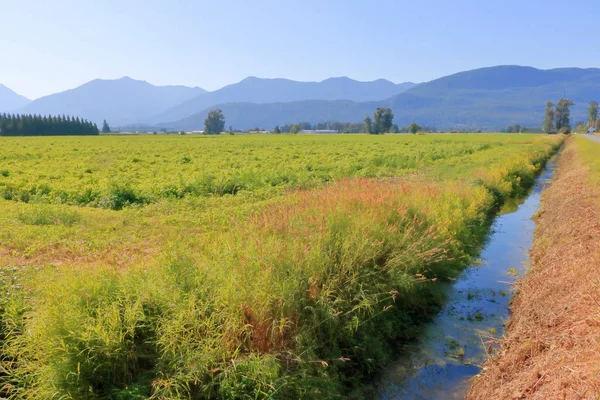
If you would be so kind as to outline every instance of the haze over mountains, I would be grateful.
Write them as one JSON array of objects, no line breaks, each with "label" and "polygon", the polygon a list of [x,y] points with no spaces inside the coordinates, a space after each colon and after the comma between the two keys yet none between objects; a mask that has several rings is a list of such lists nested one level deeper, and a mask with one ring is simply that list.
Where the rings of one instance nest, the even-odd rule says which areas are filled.
[{"label": "haze over mountains", "polygon": [[567,97],[574,101],[573,121],[587,119],[585,109],[590,100],[600,100],[600,69],[567,68],[547,70],[516,66],[498,66],[462,72],[417,85],[410,83],[395,84],[383,79],[370,82],[359,82],[346,77],[327,79],[321,82],[299,82],[286,79],[265,79],[250,77],[212,92],[183,86],[156,86],[126,77],[118,80],[95,80],[74,89],[41,98],[31,102],[0,85],[0,111],[13,111],[22,113],[75,115],[100,123],[104,118],[112,125],[132,129],[143,127],[147,129],[198,130],[203,128],[204,119],[211,109],[222,108],[228,124],[239,130],[257,127],[270,129],[275,126],[305,121],[313,123],[327,121],[360,122],[377,107],[391,107],[395,115],[394,122],[401,126],[414,122],[443,129],[453,128],[497,130],[513,124],[539,126],[543,117],[545,101]]},{"label": "haze over mountains", "polygon": [[149,122],[157,122],[174,121],[188,117],[206,108],[219,104],[235,102],[242,102],[262,104],[267,103],[313,100],[351,100],[361,102],[385,99],[400,93],[415,86],[415,83],[407,82],[398,84],[382,79],[370,82],[359,82],[346,77],[330,78],[320,82],[301,82],[285,79],[263,79],[255,77],[249,77],[238,83],[226,86],[220,89],[195,98],[168,110],[152,118]]},{"label": "haze over mountains", "polygon": [[8,112],[28,104],[30,100],[16,93],[12,90],[8,88],[0,83],[0,112]]},{"label": "haze over mountains", "polygon": [[231,102],[267,103],[300,100],[324,100],[347,99],[362,101],[385,99],[414,86],[413,82],[397,84],[382,79],[371,82],[360,82],[347,78],[331,78],[321,82],[300,82],[284,79],[264,79],[251,77],[213,92],[208,92],[200,88],[190,88],[183,86],[154,86],[147,82],[124,77],[116,80],[95,80],[70,90],[43,97],[21,107],[13,107],[15,112],[33,114],[57,114],[76,115],[90,120],[99,124],[105,119],[114,126],[147,124],[181,119],[217,104]]},{"label": "haze over mountains", "polygon": [[107,80],[97,79],[73,89],[37,99],[15,111],[20,113],[49,115],[69,115],[82,117],[100,125],[104,119],[114,124],[138,123],[162,111],[202,94],[206,93],[205,89],[182,86],[155,86],[147,82],[137,80],[127,77],[115,80]]},{"label": "haze over mountains", "polygon": [[[327,121],[360,122],[377,107],[391,107],[395,116],[394,122],[401,126],[415,122],[444,129],[452,128],[497,130],[513,124],[536,127],[541,125],[546,101],[567,97],[575,102],[572,120],[588,120],[585,109],[590,100],[600,98],[600,69],[583,69],[575,68],[547,70],[516,66],[499,66],[463,72],[418,85],[400,94],[384,100],[369,102],[337,101],[308,101],[266,104],[230,103],[214,106],[222,109],[227,119],[227,123],[239,128],[262,127],[270,128],[275,125],[305,121],[313,123]],[[209,109],[180,120],[159,125],[173,129],[200,129]]]},{"label": "haze over mountains", "polygon": [[600,99],[600,69],[567,68],[547,70],[541,70],[530,67],[510,66],[500,66],[464,72],[441,78],[419,86],[401,95],[392,98],[388,104],[397,114],[397,122],[402,125],[421,120],[438,127],[459,127],[493,129],[498,129],[514,124],[535,127],[540,127],[544,116],[545,102],[549,100],[556,102],[563,97],[571,99],[575,102],[571,119],[573,123],[579,120],[587,120],[587,107],[590,100]]}]

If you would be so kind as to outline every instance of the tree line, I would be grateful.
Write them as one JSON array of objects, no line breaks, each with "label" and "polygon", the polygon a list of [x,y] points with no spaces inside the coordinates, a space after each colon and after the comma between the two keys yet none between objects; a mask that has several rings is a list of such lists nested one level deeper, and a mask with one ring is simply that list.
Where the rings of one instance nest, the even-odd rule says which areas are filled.
[{"label": "tree line", "polygon": [[[570,121],[571,112],[570,108],[575,105],[571,100],[562,98],[555,104],[551,101],[547,101],[546,104],[544,122],[543,120],[542,128],[545,133],[552,133],[556,132],[561,133],[571,133],[571,119]],[[586,128],[593,128],[597,131],[600,130],[600,120],[598,120],[599,106],[597,102],[592,100],[589,104],[588,111],[588,120],[587,124],[583,123]],[[582,123],[577,124],[581,125]]]},{"label": "tree line", "polygon": [[[372,117],[366,116],[363,123],[347,122],[337,122],[333,121],[321,122],[313,124],[309,122],[302,122],[295,124],[278,125],[271,131],[274,133],[297,133],[304,130],[333,130],[342,133],[367,133],[372,134],[395,133],[416,133],[422,131],[434,132],[436,128],[427,127],[423,127],[413,123],[406,127],[398,127],[398,125],[393,123],[394,114],[390,108],[377,108]],[[256,131],[261,131],[261,128],[255,128]]]},{"label": "tree line", "polygon": [[75,135],[99,135],[98,127],[94,123],[78,117],[62,116],[47,116],[24,114],[5,114],[0,114],[0,136],[42,136]]},{"label": "tree line", "polygon": [[518,124],[514,124],[516,125],[510,125],[505,128],[500,132],[507,133],[541,133],[543,132],[542,128],[538,127],[530,127],[522,126]]},{"label": "tree line", "polygon": [[[363,132],[363,124],[361,123],[340,122],[332,121],[328,121],[311,124],[313,123],[307,122],[302,122],[295,124],[286,124],[281,126],[277,125],[275,127],[272,131],[274,133],[297,133],[303,130],[331,130],[343,133],[359,133]],[[258,127],[254,130],[260,130]]]},{"label": "tree line", "polygon": [[[346,134],[359,133],[373,133],[373,126],[371,121],[371,130],[369,130],[369,124],[361,123],[328,121],[311,124],[310,122],[302,122],[295,124],[277,125],[271,132],[276,134],[283,133],[298,133],[302,131],[331,130]],[[408,126],[399,127],[397,124],[392,124],[391,128],[386,133],[412,133],[414,134],[420,132],[435,132],[438,130],[433,127],[421,126],[415,123],[412,123]],[[263,129],[257,127],[247,130],[250,131],[263,131]]]},{"label": "tree line", "polygon": [[[411,133],[415,134],[422,131],[434,132],[435,128],[424,127],[420,126],[415,123],[411,123],[408,127],[400,127],[393,123],[394,114],[390,108],[377,108],[372,117],[368,116],[364,119],[363,123],[349,122],[339,122],[331,121],[314,123],[306,122],[302,122],[293,124],[277,125],[270,131],[275,134],[286,133],[296,134],[302,131],[306,131],[329,130],[341,133],[366,133],[373,134],[396,133]],[[204,134],[219,134],[224,131],[225,123],[225,118],[221,109],[216,109],[209,112],[204,122]],[[265,130],[258,127],[246,130],[249,132],[260,132]],[[229,132],[234,133],[235,131],[230,125]],[[107,126],[105,121],[104,125]]]}]

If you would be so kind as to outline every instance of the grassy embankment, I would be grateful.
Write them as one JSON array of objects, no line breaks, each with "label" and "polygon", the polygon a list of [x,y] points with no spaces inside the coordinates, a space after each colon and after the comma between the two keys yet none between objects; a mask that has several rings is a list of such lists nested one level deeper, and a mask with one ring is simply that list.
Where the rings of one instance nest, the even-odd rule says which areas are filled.
[{"label": "grassy embankment", "polygon": [[600,156],[600,145],[583,137],[570,138],[560,157],[557,175],[551,186],[544,191],[531,254],[532,264],[529,271],[519,283],[519,290],[511,307],[512,313],[499,353],[485,364],[485,373],[476,379],[468,399],[508,398],[549,399],[600,399]]},{"label": "grassy embankment", "polygon": [[359,379],[374,371],[390,357],[395,344],[414,338],[420,324],[437,310],[440,302],[435,281],[450,278],[469,262],[487,233],[490,217],[504,198],[522,194],[563,138],[530,135],[445,135],[441,136],[257,137],[191,138],[184,137],[3,139],[0,157],[0,263],[2,270],[3,393],[14,398],[116,399],[155,398],[333,398],[343,393],[353,377]]}]

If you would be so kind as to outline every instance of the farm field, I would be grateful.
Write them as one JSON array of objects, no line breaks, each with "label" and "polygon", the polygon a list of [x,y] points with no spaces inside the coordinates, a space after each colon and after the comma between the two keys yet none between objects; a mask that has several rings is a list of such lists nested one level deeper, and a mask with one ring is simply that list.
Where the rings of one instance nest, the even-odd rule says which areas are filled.
[{"label": "farm field", "polygon": [[420,324],[436,312],[443,300],[436,289],[436,282],[451,279],[476,256],[493,216],[506,199],[525,194],[540,168],[562,142],[562,135],[476,135],[358,135],[324,136],[297,135],[200,137],[180,136],[2,138],[0,150],[0,235],[2,359],[2,395],[18,399],[273,398],[337,398],[387,362],[398,344],[415,338]]}]

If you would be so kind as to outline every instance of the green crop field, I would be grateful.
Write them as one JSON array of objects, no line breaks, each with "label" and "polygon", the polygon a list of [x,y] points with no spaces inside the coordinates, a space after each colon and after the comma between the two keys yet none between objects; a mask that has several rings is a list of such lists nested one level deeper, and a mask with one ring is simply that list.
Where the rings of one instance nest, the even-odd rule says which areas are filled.
[{"label": "green crop field", "polygon": [[182,399],[337,398],[379,370],[399,345],[415,337],[421,324],[437,310],[441,301],[437,283],[453,277],[476,256],[493,216],[506,199],[524,194],[539,170],[564,139],[560,136],[487,135],[346,135],[324,136],[298,135],[198,137],[180,136],[0,138],[0,333],[3,340],[0,395],[17,399]]}]

